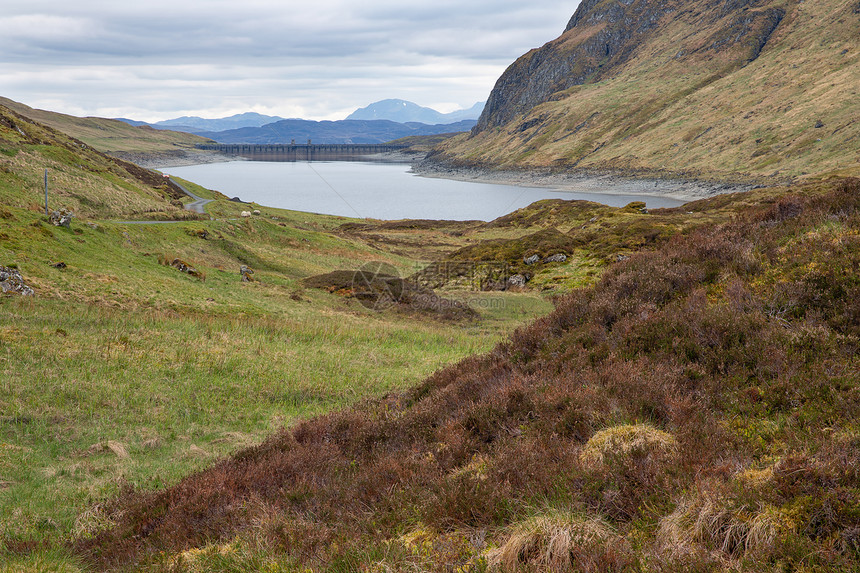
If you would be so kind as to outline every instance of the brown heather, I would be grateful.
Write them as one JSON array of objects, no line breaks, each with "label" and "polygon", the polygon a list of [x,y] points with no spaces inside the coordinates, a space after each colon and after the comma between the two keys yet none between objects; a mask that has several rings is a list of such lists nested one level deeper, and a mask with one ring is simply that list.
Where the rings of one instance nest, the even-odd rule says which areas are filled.
[{"label": "brown heather", "polygon": [[[127,492],[96,514],[109,527],[77,541],[77,551],[101,569],[185,570],[175,555],[196,547],[239,545],[288,565],[333,571],[453,570],[457,567],[536,571],[848,571],[860,568],[860,363],[860,180],[849,178],[820,191],[808,189],[748,210],[730,223],[703,227],[612,266],[596,286],[559,298],[555,312],[520,330],[489,354],[473,357],[436,373],[415,389],[301,423],[161,492]],[[405,541],[405,533],[423,530],[427,542]]]}]

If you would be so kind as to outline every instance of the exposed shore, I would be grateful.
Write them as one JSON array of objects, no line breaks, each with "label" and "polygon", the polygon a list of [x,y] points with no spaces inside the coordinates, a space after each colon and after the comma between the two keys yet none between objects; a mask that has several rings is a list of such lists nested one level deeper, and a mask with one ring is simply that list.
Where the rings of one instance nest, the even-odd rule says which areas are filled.
[{"label": "exposed shore", "polygon": [[421,161],[413,164],[413,172],[419,176],[475,182],[546,188],[562,191],[581,193],[595,193],[621,195],[661,196],[689,202],[721,194],[747,191],[753,188],[753,184],[745,184],[684,179],[671,179],[634,176],[618,173],[552,172],[548,170],[500,170],[476,167],[456,167],[432,161]]},{"label": "exposed shore", "polygon": [[134,154],[113,154],[118,158],[134,163],[144,168],[157,170],[165,168],[205,164],[245,160],[241,157],[222,154],[216,151],[194,150],[184,150],[169,155],[155,154],[144,154],[140,153]]}]

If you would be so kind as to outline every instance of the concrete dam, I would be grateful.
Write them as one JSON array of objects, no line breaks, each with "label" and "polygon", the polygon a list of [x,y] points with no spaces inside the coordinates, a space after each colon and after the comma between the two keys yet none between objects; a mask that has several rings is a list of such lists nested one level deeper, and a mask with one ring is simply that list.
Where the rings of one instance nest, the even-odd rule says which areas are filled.
[{"label": "concrete dam", "polygon": [[375,155],[399,151],[408,148],[404,145],[380,144],[313,144],[309,142],[308,144],[202,144],[195,146],[199,149],[215,151],[228,155],[238,156],[258,161],[336,161],[365,160],[372,159]]}]

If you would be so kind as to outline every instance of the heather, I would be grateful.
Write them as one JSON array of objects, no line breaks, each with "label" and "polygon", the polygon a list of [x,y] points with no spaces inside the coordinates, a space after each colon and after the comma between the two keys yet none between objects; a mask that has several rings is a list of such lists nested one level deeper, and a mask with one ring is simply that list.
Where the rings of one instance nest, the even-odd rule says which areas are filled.
[{"label": "heather", "polygon": [[162,571],[229,570],[416,571],[484,570],[525,571],[849,571],[860,564],[860,394],[858,366],[860,339],[860,180],[850,179],[795,190],[748,208],[730,220],[680,232],[609,267],[597,284],[557,298],[554,312],[522,328],[496,348],[439,371],[411,389],[300,422],[168,488],[154,491],[128,489],[114,501],[96,506],[74,544],[78,554],[98,568]]}]

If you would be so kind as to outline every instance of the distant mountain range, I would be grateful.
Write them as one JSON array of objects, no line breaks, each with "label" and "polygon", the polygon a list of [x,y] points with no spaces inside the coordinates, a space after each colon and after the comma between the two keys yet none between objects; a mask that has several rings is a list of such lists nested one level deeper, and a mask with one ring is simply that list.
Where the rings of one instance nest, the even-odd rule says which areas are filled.
[{"label": "distant mountain range", "polygon": [[350,120],[388,120],[403,123],[415,122],[433,125],[459,122],[465,120],[478,120],[483,110],[485,104],[481,101],[470,108],[449,113],[441,113],[431,108],[423,107],[408,101],[397,99],[389,99],[374,103],[368,106],[355,111],[345,119]]},{"label": "distant mountain range", "polygon": [[220,143],[285,144],[293,142],[304,145],[309,140],[315,143],[345,144],[352,143],[383,143],[408,136],[429,135],[467,131],[476,125],[476,120],[466,120],[455,123],[430,125],[416,122],[402,123],[386,120],[368,120],[313,121],[291,119],[268,124],[260,127],[249,127],[217,132],[198,132],[197,134],[214,140]]},{"label": "distant mountain range", "polygon": [[334,121],[315,121],[299,119],[288,119],[249,112],[218,119],[208,119],[192,116],[188,116],[152,123],[143,122],[122,118],[118,119],[133,126],[149,126],[156,129],[186,132],[224,143],[283,144],[292,142],[305,143],[310,140],[316,143],[383,143],[403,137],[421,135],[433,135],[466,131],[474,127],[484,107],[484,103],[477,103],[471,108],[445,114],[404,100],[391,99],[377,102],[354,112],[346,120]]},{"label": "distant mountain range", "polygon": [[[320,122],[271,116],[250,112],[217,119],[209,119],[193,116],[187,116],[151,123],[122,118],[117,119],[133,126],[149,126],[156,129],[186,132],[225,142],[251,142],[243,139],[269,140],[274,132],[295,140],[313,139],[323,143],[343,142],[357,137],[376,141],[390,133],[397,133],[398,137],[408,135],[430,135],[471,129],[481,114],[484,104],[479,102],[470,108],[448,113],[444,113],[400,99],[388,99],[371,104],[352,113],[344,121],[358,121],[363,122],[384,121],[402,124],[422,124],[430,127],[426,128],[415,125],[394,127],[386,124],[375,124],[343,123],[339,121]],[[439,125],[451,126],[440,131]],[[267,127],[277,123],[282,124],[273,128]],[[259,132],[252,131],[259,128],[266,128]]]}]

